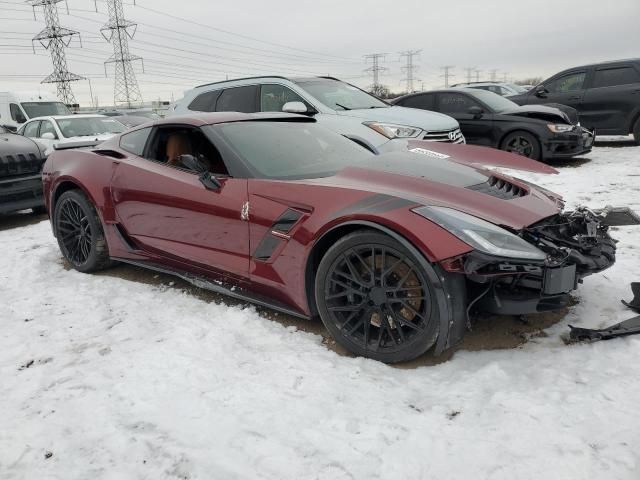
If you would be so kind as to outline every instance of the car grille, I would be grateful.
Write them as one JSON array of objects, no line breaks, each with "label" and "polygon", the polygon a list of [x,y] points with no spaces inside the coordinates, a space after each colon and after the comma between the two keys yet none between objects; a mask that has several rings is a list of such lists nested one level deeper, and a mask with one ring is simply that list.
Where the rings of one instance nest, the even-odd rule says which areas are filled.
[{"label": "car grille", "polygon": [[528,191],[525,189],[509,182],[501,178],[491,176],[487,181],[479,184],[467,187],[468,189],[493,196],[498,198],[507,200],[522,197],[527,195]]},{"label": "car grille", "polygon": [[436,131],[429,131],[423,136],[423,140],[430,141],[451,143],[455,143],[459,144],[464,142],[464,138],[459,128],[454,130]]},{"label": "car grille", "polygon": [[16,175],[21,175],[39,172],[44,161],[32,153],[25,154],[16,154],[0,156],[0,177],[8,177]]}]

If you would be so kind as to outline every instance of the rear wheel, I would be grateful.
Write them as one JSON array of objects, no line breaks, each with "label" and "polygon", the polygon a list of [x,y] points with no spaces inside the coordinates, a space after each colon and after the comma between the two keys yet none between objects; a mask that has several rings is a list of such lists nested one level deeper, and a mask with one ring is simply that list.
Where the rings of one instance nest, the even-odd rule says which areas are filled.
[{"label": "rear wheel", "polygon": [[540,144],[536,137],[527,132],[521,131],[517,131],[509,134],[503,140],[500,148],[503,150],[530,158],[534,160],[540,160],[541,156],[541,149]]},{"label": "rear wheel", "polygon": [[342,238],[331,247],[322,259],[317,272],[315,294],[320,317],[336,342],[355,354],[390,363],[410,360],[422,354],[434,344],[437,338],[440,312],[430,283],[418,260],[398,242],[383,234],[373,231],[364,230],[352,233]]},{"label": "rear wheel", "polygon": [[64,256],[76,270],[87,273],[103,269],[111,265],[106,241],[102,225],[95,209],[85,195],[80,190],[71,190],[62,194],[56,203],[55,208],[53,222],[56,235],[60,249]]},{"label": "rear wheel", "polygon": [[634,126],[633,130],[634,140],[636,145],[640,145],[640,118],[638,118],[635,123]]}]

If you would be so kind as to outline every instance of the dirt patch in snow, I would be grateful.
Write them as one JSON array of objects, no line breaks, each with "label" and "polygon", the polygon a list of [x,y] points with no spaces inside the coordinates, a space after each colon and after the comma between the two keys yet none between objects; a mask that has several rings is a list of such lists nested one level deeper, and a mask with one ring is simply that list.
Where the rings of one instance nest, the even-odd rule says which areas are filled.
[{"label": "dirt patch in snow", "polygon": [[[475,319],[472,323],[472,330],[467,332],[463,341],[459,346],[436,357],[429,352],[415,360],[398,366],[402,368],[416,368],[421,366],[438,364],[448,361],[457,350],[477,351],[482,350],[510,349],[517,348],[533,338],[546,336],[544,330],[561,321],[568,312],[568,307],[557,311],[525,316],[487,316]],[[171,288],[183,291],[205,302],[224,303],[228,305],[244,305],[248,303],[223,295],[195,287],[187,282],[169,275],[163,274],[129,265],[122,264],[98,274],[152,285],[162,288]],[[353,356],[334,341],[320,321],[307,321],[263,307],[255,307],[261,316],[286,326],[322,336],[324,345],[331,350],[346,356]]]}]

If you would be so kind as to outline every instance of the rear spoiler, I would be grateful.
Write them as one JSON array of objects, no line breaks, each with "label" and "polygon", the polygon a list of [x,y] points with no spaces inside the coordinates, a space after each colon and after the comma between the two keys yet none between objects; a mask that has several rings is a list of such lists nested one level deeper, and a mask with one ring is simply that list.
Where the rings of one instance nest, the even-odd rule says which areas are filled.
[{"label": "rear spoiler", "polygon": [[105,140],[91,140],[89,141],[83,141],[73,142],[62,144],[57,144],[52,147],[57,151],[62,150],[66,150],[70,149],[81,148],[94,147],[103,142]]}]

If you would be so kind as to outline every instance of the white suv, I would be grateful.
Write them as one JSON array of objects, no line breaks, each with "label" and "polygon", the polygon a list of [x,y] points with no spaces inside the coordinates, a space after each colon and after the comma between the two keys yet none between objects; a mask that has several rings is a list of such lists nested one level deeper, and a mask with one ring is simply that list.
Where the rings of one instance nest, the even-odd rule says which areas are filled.
[{"label": "white suv", "polygon": [[[354,86],[331,77],[291,78],[268,76],[219,82],[199,86],[190,91],[169,110],[168,116],[187,114],[193,112],[234,111],[249,113],[258,112],[283,112],[306,114],[314,117],[319,123],[336,132],[376,148],[401,139],[397,146],[406,145],[406,139],[419,139],[455,143],[465,143],[457,121],[449,116],[434,112],[390,105]],[[385,145],[386,150],[393,145]]]}]

